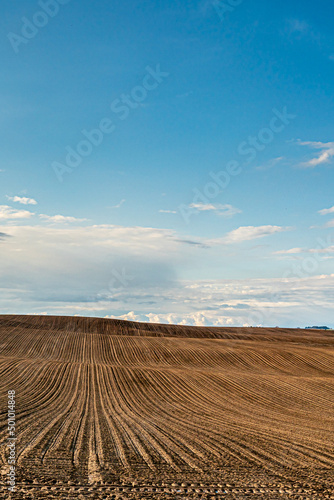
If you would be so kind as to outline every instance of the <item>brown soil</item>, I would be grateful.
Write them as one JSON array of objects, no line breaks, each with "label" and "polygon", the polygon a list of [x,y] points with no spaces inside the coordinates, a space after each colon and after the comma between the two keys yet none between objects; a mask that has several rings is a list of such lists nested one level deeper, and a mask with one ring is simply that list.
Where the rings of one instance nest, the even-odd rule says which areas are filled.
[{"label": "brown soil", "polygon": [[[0,316],[0,440],[1,498],[44,499],[219,499],[334,498],[334,332],[295,329],[233,328],[209,328],[148,324],[95,318]],[[17,493],[8,493],[6,482],[8,451],[7,406],[8,390],[16,390],[16,415]]]}]

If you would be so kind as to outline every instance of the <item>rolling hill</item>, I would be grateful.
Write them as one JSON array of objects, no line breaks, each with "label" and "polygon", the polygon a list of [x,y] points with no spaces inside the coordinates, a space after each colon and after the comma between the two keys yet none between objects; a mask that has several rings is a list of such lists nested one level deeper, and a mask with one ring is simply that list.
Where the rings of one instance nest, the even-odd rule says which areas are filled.
[{"label": "rolling hill", "polygon": [[[122,499],[251,498],[334,498],[334,331],[267,328],[216,328],[150,324],[96,318],[0,315],[0,415],[1,450],[0,457],[2,498],[118,498]],[[16,429],[16,494],[7,491],[8,453],[6,442],[8,436],[7,415],[8,391],[15,391]]]}]

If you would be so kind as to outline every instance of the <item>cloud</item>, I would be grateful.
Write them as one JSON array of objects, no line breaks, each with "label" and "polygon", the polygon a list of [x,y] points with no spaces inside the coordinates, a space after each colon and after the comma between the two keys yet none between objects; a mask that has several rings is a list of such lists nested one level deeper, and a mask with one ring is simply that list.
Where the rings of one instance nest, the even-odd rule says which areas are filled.
[{"label": "cloud", "polygon": [[36,214],[33,213],[25,210],[18,210],[6,205],[0,205],[0,220],[8,220],[23,219],[27,219]]},{"label": "cloud", "polygon": [[121,207],[125,202],[127,200],[123,199],[118,203],[118,204],[107,208],[117,209]]},{"label": "cloud", "polygon": [[306,252],[306,250],[302,248],[292,248],[292,249],[276,251],[277,252],[273,252],[274,255],[282,255],[299,254],[305,252]]},{"label": "cloud", "polygon": [[[230,217],[243,212],[237,208],[236,208],[229,204],[224,204],[198,203],[193,203],[187,206],[193,211],[197,213],[204,212],[214,212],[216,215],[227,218]],[[159,210],[160,214],[161,213],[177,214],[178,212],[174,210]]]},{"label": "cloud", "polygon": [[[72,314],[110,316],[142,321],[202,325],[289,324],[299,326],[298,321],[317,324],[316,314],[320,309],[324,325],[332,313],[332,304],[334,296],[334,277],[302,280],[298,277],[286,279],[208,280],[184,280],[188,276],[200,276],[203,254],[208,261],[218,253],[220,266],[224,248],[215,249],[214,245],[227,243],[223,238],[209,247],[210,240],[189,238],[169,229],[133,226],[129,227],[110,225],[49,225],[39,221],[39,225],[0,225],[0,232],[12,237],[0,243],[0,308],[4,313],[45,312],[52,314],[68,315]],[[234,243],[260,237],[289,229],[276,226],[263,226],[259,228],[240,228],[227,234],[226,238]],[[258,319],[250,315],[252,311],[260,311],[266,317]],[[212,260],[213,270],[217,276],[217,261]],[[231,266],[229,254],[225,260],[226,267]],[[316,307],[309,307],[308,300],[314,301]],[[233,247],[226,250],[232,254]],[[328,240],[326,247],[331,245]]]},{"label": "cloud", "polygon": [[[321,323],[327,324],[332,317],[332,306],[334,295],[334,275],[301,279],[291,270],[293,277],[273,279],[203,280],[185,280],[183,272],[188,267],[193,276],[199,270],[198,260],[190,261],[193,256],[201,256],[202,251],[210,260],[210,248],[204,250],[193,244],[193,239],[182,239],[173,230],[145,227],[127,227],[111,225],[69,226],[39,225],[0,225],[0,233],[13,236],[0,245],[0,308],[4,313],[45,312],[51,314],[112,316],[141,321],[218,326],[252,324],[303,326],[307,324],[317,324],[317,314],[321,313]],[[234,242],[273,233],[285,229],[274,226],[265,226],[259,229],[239,228],[233,238],[229,237]]]},{"label": "cloud", "polygon": [[240,227],[228,233],[225,237],[215,240],[211,240],[212,243],[217,243],[234,244],[252,240],[264,237],[270,235],[282,232],[291,230],[293,228],[287,227],[276,226],[270,225],[265,226],[257,226],[259,227],[251,226],[246,226]]},{"label": "cloud", "polygon": [[321,215],[326,215],[334,213],[334,206],[328,209],[323,209],[317,212]]},{"label": "cloud", "polygon": [[266,171],[272,168],[285,159],[284,157],[278,157],[269,161],[265,164],[260,166],[255,167],[256,170],[262,171]]},{"label": "cloud", "polygon": [[[332,214],[334,213],[334,206],[332,207],[327,209],[323,209],[317,212],[319,213],[319,214],[323,216],[327,215]],[[326,223],[324,227],[329,228],[330,228],[334,227],[334,218]]]},{"label": "cloud", "polygon": [[[147,311],[139,300],[132,299],[132,309],[119,314],[106,315],[108,317],[155,323],[182,324],[201,326],[233,326],[252,325],[304,327],[309,322],[316,324],[320,310],[324,323],[332,324],[332,302],[334,294],[334,274],[299,278],[300,277],[267,279],[187,281],[165,290],[158,288],[145,290],[145,294],[153,305],[153,309]],[[121,301],[126,309],[126,290],[125,295]]]},{"label": "cloud", "polygon": [[[141,318],[137,315],[136,315],[134,311],[132,311],[130,312],[125,314],[118,317],[118,319],[126,320],[131,321],[137,321]],[[106,316],[110,318],[115,318],[116,320],[116,317],[110,316]]]},{"label": "cloud", "polygon": [[327,254],[334,253],[334,245],[324,248],[305,249],[303,248],[294,248],[286,250],[282,250],[274,252],[274,255],[291,255],[304,254],[302,253],[309,254]]},{"label": "cloud", "polygon": [[209,248],[209,245],[205,243],[205,239],[203,242],[194,240],[178,238],[177,238],[174,240],[178,242],[184,244],[197,246],[203,248]]},{"label": "cloud", "polygon": [[302,146],[307,146],[311,148],[316,150],[320,150],[319,154],[314,158],[300,164],[301,167],[308,168],[313,168],[321,165],[330,163],[334,155],[334,142],[330,142],[326,143],[321,142],[305,141],[307,142],[298,141],[298,144]]},{"label": "cloud", "polygon": [[[177,234],[171,230],[140,227],[128,227],[111,225],[67,226],[42,225],[15,225],[0,227],[0,231],[13,236],[6,242],[6,248],[0,245],[0,278],[2,282],[20,285],[26,281],[39,293],[46,289],[54,295],[67,296],[69,292],[91,294],[94,289],[96,293],[108,287],[111,280],[119,280],[113,288],[121,288],[125,284],[131,288],[139,284],[160,283],[176,280],[176,266],[181,267],[187,263],[198,247],[191,240],[181,241]],[[128,280],[128,275],[134,279]]]},{"label": "cloud", "polygon": [[305,20],[301,19],[291,19],[287,20],[284,32],[285,37],[286,35],[290,41],[300,40],[306,40],[310,41],[319,45],[322,37],[321,33],[317,32],[310,23]]},{"label": "cloud", "polygon": [[189,207],[200,212],[205,212],[212,211],[216,213],[217,215],[225,217],[231,217],[241,212],[242,211],[237,208],[236,208],[229,204],[211,204],[197,203],[193,203],[189,205]]},{"label": "cloud", "polygon": [[37,205],[37,201],[33,199],[25,197],[13,196],[15,197],[6,196],[8,200],[18,203],[26,205]]},{"label": "cloud", "polygon": [[179,98],[183,99],[181,98],[186,98],[193,94],[194,93],[191,89],[190,91],[180,94],[178,94],[177,93],[176,98],[180,99]]},{"label": "cloud", "polygon": [[308,34],[310,31],[310,27],[309,23],[304,20],[294,19],[290,19],[287,23],[287,27],[289,35],[293,34],[302,35]]},{"label": "cloud", "polygon": [[219,315],[215,312],[204,310],[198,312],[182,314],[176,313],[149,313],[145,314],[132,311],[122,315],[116,316],[110,315],[105,318],[126,320],[130,321],[154,323],[161,324],[203,326],[207,326],[211,325],[216,326],[233,326],[234,320],[228,316]]},{"label": "cloud", "polygon": [[65,216],[61,215],[50,216],[43,214],[39,215],[40,218],[49,222],[58,223],[70,223],[87,221],[87,219],[80,219],[73,217],[69,216]]},{"label": "cloud", "polygon": [[10,237],[11,236],[6,233],[0,232],[0,240]]}]

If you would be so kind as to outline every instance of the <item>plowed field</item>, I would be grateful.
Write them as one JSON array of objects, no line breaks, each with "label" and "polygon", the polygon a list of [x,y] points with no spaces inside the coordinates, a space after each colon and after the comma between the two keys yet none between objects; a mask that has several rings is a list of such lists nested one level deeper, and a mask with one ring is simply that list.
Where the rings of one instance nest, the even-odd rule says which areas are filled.
[{"label": "plowed field", "polygon": [[[0,436],[1,498],[126,499],[282,498],[311,499],[334,498],[334,333],[325,331],[246,328],[209,328],[146,324],[106,319],[26,316],[0,316]],[[7,491],[8,453],[7,403],[9,390],[16,390],[16,425],[17,493]]]}]

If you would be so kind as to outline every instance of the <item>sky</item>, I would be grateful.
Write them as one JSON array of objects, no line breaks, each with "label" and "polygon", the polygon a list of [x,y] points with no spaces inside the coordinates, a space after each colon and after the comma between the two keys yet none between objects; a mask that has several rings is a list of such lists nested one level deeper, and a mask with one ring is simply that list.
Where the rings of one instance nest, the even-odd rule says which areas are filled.
[{"label": "sky", "polygon": [[136,1],[42,0],[3,1],[0,37],[1,78],[0,223],[0,312],[4,314],[44,314],[94,316],[167,323],[225,326],[255,325],[288,327],[322,325],[334,326],[333,303],[334,291],[334,169],[333,101],[334,63],[333,3],[329,1],[282,0],[278,3],[261,0]]}]

